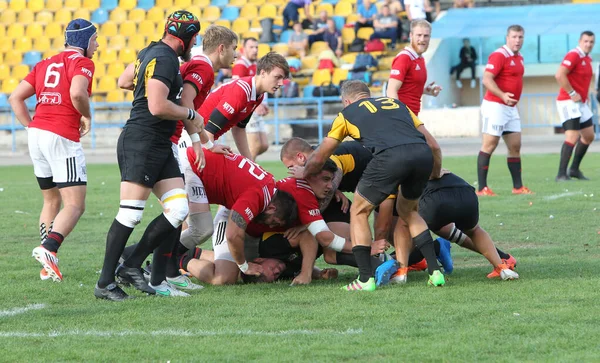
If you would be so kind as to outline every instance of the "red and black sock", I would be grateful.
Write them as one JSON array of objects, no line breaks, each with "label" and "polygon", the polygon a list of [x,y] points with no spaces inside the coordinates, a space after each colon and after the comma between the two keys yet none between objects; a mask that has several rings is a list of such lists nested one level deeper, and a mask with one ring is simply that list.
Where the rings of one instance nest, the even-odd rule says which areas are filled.
[{"label": "red and black sock", "polygon": [[477,163],[478,187],[478,191],[484,189],[487,185],[487,177],[488,173],[491,154],[486,153],[482,151],[480,151],[478,156]]},{"label": "red and black sock", "polygon": [[567,174],[567,168],[574,148],[574,144],[565,141],[562,146],[560,156],[560,158],[558,176],[566,176]]},{"label": "red and black sock", "polygon": [[64,240],[64,236],[59,233],[55,232],[50,232],[44,241],[43,240],[42,246],[48,250],[49,251],[54,252],[56,253]]},{"label": "red and black sock", "polygon": [[522,180],[522,174],[521,157],[508,157],[507,160],[508,167],[513,181],[513,186],[515,189],[519,189],[523,187]]},{"label": "red and black sock", "polygon": [[509,259],[510,257],[510,255],[501,250],[500,251],[497,247],[496,249],[500,258],[503,259]]},{"label": "red and black sock", "polygon": [[585,144],[580,141],[576,145],[574,154],[573,161],[570,168],[572,170],[579,170],[580,166],[580,164],[588,149],[589,145],[590,144]]},{"label": "red and black sock", "polygon": [[194,250],[189,250],[180,256],[179,261],[179,268],[187,271],[188,265],[189,262],[193,259],[199,259],[203,250],[200,248],[195,248]]}]

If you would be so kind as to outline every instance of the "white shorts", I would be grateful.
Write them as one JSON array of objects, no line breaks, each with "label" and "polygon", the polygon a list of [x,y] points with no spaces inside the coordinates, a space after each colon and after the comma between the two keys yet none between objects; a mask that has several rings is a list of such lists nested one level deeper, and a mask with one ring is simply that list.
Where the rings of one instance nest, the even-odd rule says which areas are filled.
[{"label": "white shorts", "polygon": [[521,132],[521,121],[517,107],[511,107],[500,103],[483,100],[481,107],[481,114],[483,122],[482,133],[498,136],[502,136],[503,132]]},{"label": "white shorts", "polygon": [[188,196],[188,200],[190,203],[203,204],[207,204],[209,203],[203,183],[199,176],[196,174],[194,172],[186,157],[182,162],[184,169],[185,190]]},{"label": "white shorts", "polygon": [[266,133],[267,131],[263,116],[253,115],[249,121],[246,127],[246,133],[260,133],[258,132]]},{"label": "white shorts", "polygon": [[[220,206],[213,221],[214,225],[214,233],[212,237],[214,256],[214,260],[226,260],[237,264],[231,254],[225,233],[228,219],[231,211],[222,206]],[[260,238],[249,236],[251,235],[246,234],[244,240],[244,254],[247,261],[251,261],[258,257],[259,257],[259,248]]]},{"label": "white shorts", "polygon": [[171,147],[175,158],[177,160],[181,174],[184,174],[185,169],[183,164],[182,163],[180,158],[180,154],[179,149],[177,144],[172,143]]},{"label": "white shorts", "polygon": [[556,105],[559,113],[559,117],[562,123],[571,120],[575,119],[579,119],[579,123],[583,123],[589,121],[593,116],[592,112],[587,103],[579,102],[575,103],[574,101],[570,100],[557,100]]},{"label": "white shorts", "polygon": [[32,160],[34,168],[34,174],[39,178],[48,178],[52,177],[53,182],[60,188],[64,187],[87,184],[87,175],[85,159],[81,143],[67,139],[52,132],[35,128],[28,128],[28,144],[30,156]]}]

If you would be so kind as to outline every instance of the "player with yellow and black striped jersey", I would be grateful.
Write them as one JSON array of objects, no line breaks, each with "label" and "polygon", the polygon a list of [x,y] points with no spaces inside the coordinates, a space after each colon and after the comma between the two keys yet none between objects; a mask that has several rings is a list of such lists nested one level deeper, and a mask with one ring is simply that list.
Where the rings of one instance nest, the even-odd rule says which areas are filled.
[{"label": "player with yellow and black striped jersey", "polygon": [[403,268],[407,267],[408,253],[412,247],[412,242],[422,251],[427,261],[430,276],[428,284],[436,286],[444,285],[445,281],[437,262],[430,232],[426,224],[417,212],[418,200],[430,177],[439,178],[441,170],[441,151],[438,144],[414,114],[400,101],[389,98],[371,98],[370,91],[367,85],[360,81],[347,81],[342,85],[341,98],[345,107],[332,124],[330,132],[310,157],[305,166],[304,175],[310,175],[319,171],[325,161],[346,137],[350,136],[372,152],[373,158],[366,168],[358,184],[351,209],[351,239],[354,245],[353,250],[359,269],[359,277],[342,289],[350,291],[372,291],[380,284],[387,283],[391,275],[398,270],[397,262],[392,261],[375,274],[377,278],[377,283],[371,270],[370,253],[372,236],[368,219],[373,209],[393,193],[398,193],[396,206],[401,218],[407,223],[413,241],[398,226],[395,240],[401,240],[399,255]]}]

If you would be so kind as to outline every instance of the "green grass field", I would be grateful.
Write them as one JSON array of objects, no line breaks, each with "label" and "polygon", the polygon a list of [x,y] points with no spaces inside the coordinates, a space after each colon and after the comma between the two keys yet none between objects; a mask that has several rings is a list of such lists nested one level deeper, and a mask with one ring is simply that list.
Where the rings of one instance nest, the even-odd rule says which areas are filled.
[{"label": "green grass field", "polygon": [[[483,257],[453,245],[454,271],[443,288],[428,288],[426,272],[411,273],[407,285],[382,288],[373,293],[347,293],[338,289],[357,275],[352,268],[341,268],[338,282],[314,282],[310,286],[290,287],[285,283],[207,287],[188,298],[145,297],[130,288],[125,290],[139,298],[119,304],[94,299],[93,288],[103,261],[106,233],[118,209],[118,170],[116,165],[88,165],[89,182],[86,212],[59,252],[64,282],[39,281],[40,265],[31,257],[31,251],[38,243],[38,215],[42,202],[31,167],[0,167],[0,230],[0,361],[308,361],[597,361],[600,356],[599,302],[598,265],[600,258],[600,154],[589,154],[582,168],[593,181],[555,184],[558,155],[525,156],[523,163],[525,184],[537,193],[532,196],[513,196],[505,157],[493,157],[489,184],[500,197],[481,199],[481,225],[488,230],[499,247],[516,256],[521,280],[504,282],[485,278],[491,267]],[[446,158],[443,165],[471,182],[475,182],[475,157]],[[147,224],[160,212],[158,203],[149,201],[142,224],[137,228],[129,242],[138,240]],[[286,172],[279,163],[264,163],[266,168],[281,178]]]}]

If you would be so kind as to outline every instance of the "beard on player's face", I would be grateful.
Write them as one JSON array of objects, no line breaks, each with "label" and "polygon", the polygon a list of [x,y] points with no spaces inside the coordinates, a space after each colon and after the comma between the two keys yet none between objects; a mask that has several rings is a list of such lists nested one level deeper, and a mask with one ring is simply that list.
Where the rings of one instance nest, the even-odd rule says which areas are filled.
[{"label": "beard on player's face", "polygon": [[181,56],[184,62],[187,62],[191,60],[192,56],[191,52],[192,48],[190,46],[183,54],[182,56]]}]

